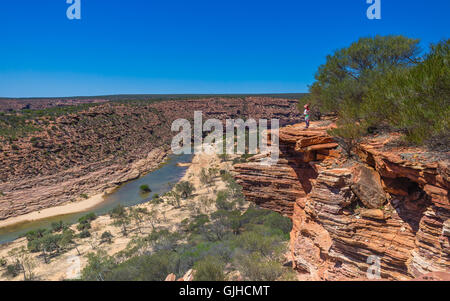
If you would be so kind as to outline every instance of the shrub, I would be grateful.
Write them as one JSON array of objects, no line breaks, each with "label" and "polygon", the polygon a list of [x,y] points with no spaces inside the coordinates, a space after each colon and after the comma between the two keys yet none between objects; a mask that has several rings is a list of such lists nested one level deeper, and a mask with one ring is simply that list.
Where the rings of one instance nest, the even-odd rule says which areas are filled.
[{"label": "shrub", "polygon": [[123,217],[127,215],[125,207],[120,204],[119,204],[109,212],[110,217],[113,218]]},{"label": "shrub", "polygon": [[282,231],[286,236],[287,240],[289,238],[289,234],[292,229],[292,220],[279,214],[274,212],[271,212],[271,213],[263,217],[263,225],[272,229],[278,229]]},{"label": "shrub", "polygon": [[171,232],[165,229],[161,230],[154,230],[147,238],[146,236],[146,241],[152,246],[153,250],[158,251],[166,251],[166,250],[170,251],[174,250],[177,245],[177,242],[182,238],[179,234],[175,232]]},{"label": "shrub", "polygon": [[209,168],[207,171],[204,167],[201,171],[200,176],[200,182],[204,185],[211,185],[218,173],[219,172],[218,169],[214,168]]},{"label": "shrub", "polygon": [[35,253],[40,251],[41,249],[41,240],[39,239],[33,239],[35,240],[28,241],[27,246],[28,251],[32,253]]},{"label": "shrub", "polygon": [[203,230],[205,225],[209,222],[209,219],[207,215],[203,214],[200,215],[196,217],[195,217],[193,221],[189,223],[186,230],[192,233],[197,233],[201,230]]},{"label": "shrub", "polygon": [[270,256],[274,254],[279,251],[279,244],[282,240],[274,236],[263,235],[253,231],[243,232],[236,241],[238,246],[242,249],[251,253],[255,253],[255,252],[264,256]]},{"label": "shrub", "polygon": [[91,233],[86,229],[82,230],[79,234],[79,237],[82,239],[87,238],[91,236]]},{"label": "shrub", "polygon": [[177,271],[178,256],[175,252],[167,251],[163,251],[148,255],[134,257],[112,269],[110,273],[106,274],[106,280],[115,281],[162,281],[171,273],[173,273]]},{"label": "shrub", "polygon": [[191,182],[183,181],[179,182],[181,183],[176,184],[175,189],[176,192],[180,193],[182,198],[188,198],[192,196],[195,189]]},{"label": "shrub", "polygon": [[6,270],[4,273],[5,276],[15,278],[13,277],[17,277],[23,270],[21,265],[18,262],[14,264],[7,265]]},{"label": "shrub", "polygon": [[242,254],[237,256],[235,262],[239,270],[246,280],[255,281],[275,281],[279,279],[283,274],[283,268],[282,264],[274,260],[268,260],[263,256],[257,253],[253,253],[249,255],[244,255]]},{"label": "shrub", "polygon": [[105,278],[111,270],[116,266],[115,262],[113,258],[107,255],[105,251],[99,251],[96,253],[90,253],[87,255],[88,259],[88,263],[82,271],[82,279],[86,281],[103,281],[107,279]]},{"label": "shrub", "polygon": [[103,243],[107,242],[105,243],[111,243],[112,241],[113,235],[108,231],[106,231],[102,233],[101,238],[101,242]]},{"label": "shrub", "polygon": [[80,223],[84,223],[93,221],[98,218],[96,214],[92,212],[92,213],[87,214],[84,216],[80,218],[79,218],[78,222]]},{"label": "shrub", "polygon": [[25,235],[28,241],[31,241],[39,239],[43,237],[48,231],[47,229],[38,229],[36,230],[28,231]]},{"label": "shrub", "polygon": [[144,193],[150,193],[152,191],[149,186],[150,185],[144,184],[140,186],[140,191]]},{"label": "shrub", "polygon": [[194,279],[196,281],[225,281],[224,268],[224,263],[218,258],[209,256],[195,263],[194,268],[195,272]]},{"label": "shrub", "polygon": [[56,222],[52,222],[51,225],[51,231],[54,232],[59,232],[63,230],[67,227],[63,222],[64,221],[60,221]]},{"label": "shrub", "polygon": [[217,192],[216,202],[216,206],[218,210],[224,210],[228,211],[233,209],[234,205],[232,202],[228,201],[228,200],[230,196],[229,192],[225,190],[224,190]]},{"label": "shrub", "polygon": [[90,222],[86,221],[83,222],[78,224],[77,226],[77,230],[82,231],[86,230],[91,229],[91,226]]}]

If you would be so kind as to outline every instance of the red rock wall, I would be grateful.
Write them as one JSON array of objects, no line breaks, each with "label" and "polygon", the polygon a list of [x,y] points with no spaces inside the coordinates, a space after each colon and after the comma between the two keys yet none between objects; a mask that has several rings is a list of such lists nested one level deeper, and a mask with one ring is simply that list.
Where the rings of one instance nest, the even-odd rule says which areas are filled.
[{"label": "red rock wall", "polygon": [[235,165],[236,177],[248,199],[264,207],[291,216],[293,223],[290,244],[294,267],[302,280],[334,280],[367,279],[367,270],[374,265],[368,261],[371,255],[380,259],[381,279],[398,280],[412,279],[431,272],[450,272],[450,223],[448,154],[430,154],[419,149],[387,147],[388,139],[380,137],[357,146],[358,157],[351,161],[342,155],[338,146],[326,132],[327,128],[315,123],[310,129],[304,130],[301,125],[290,126],[280,130],[280,162],[274,166],[261,166],[256,162]]}]

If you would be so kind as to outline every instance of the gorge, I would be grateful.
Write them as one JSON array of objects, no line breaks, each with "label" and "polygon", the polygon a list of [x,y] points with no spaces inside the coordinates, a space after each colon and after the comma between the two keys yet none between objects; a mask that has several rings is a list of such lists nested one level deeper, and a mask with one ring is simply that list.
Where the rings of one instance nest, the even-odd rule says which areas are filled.
[{"label": "gorge", "polygon": [[69,106],[59,106],[62,102],[53,99],[37,101],[38,107],[33,110],[26,109],[15,111],[16,105],[23,106],[28,100],[0,100],[0,125],[2,130],[0,149],[0,221],[48,208],[82,200],[87,197],[111,191],[121,184],[140,177],[153,170],[167,157],[172,136],[171,125],[174,120],[180,118],[192,120],[195,111],[201,111],[206,118],[215,118],[223,121],[229,118],[278,118],[281,125],[301,120],[296,108],[296,100],[270,97],[250,97],[238,98],[211,97],[179,100],[153,101],[146,100],[138,101],[119,100],[109,101],[98,98],[91,100],[82,99],[69,101]]}]

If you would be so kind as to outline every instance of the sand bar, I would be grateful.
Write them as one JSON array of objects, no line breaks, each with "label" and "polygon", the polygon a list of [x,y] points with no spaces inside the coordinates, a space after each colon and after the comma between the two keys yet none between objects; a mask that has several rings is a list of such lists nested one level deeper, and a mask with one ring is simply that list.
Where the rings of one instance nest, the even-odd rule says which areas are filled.
[{"label": "sand bar", "polygon": [[0,228],[6,227],[25,222],[28,222],[40,220],[51,217],[81,212],[86,211],[96,206],[104,201],[103,195],[105,194],[101,193],[93,196],[85,200],[80,201],[54,207],[43,209],[39,211],[36,211],[23,215],[6,219],[7,220],[0,221]]}]

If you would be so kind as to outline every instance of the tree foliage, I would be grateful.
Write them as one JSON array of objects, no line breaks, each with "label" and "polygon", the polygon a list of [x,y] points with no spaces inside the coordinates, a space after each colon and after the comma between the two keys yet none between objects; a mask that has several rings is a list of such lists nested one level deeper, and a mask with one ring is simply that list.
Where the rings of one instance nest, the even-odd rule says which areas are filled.
[{"label": "tree foliage", "polygon": [[394,130],[404,132],[407,141],[416,144],[438,145],[445,150],[449,146],[450,78],[450,61],[449,40],[431,46],[430,54],[420,57],[419,41],[401,36],[377,36],[373,38],[363,38],[346,48],[339,50],[327,57],[326,63],[320,67],[315,77],[316,81],[310,88],[310,95],[299,102],[301,107],[308,102],[312,104],[313,109],[338,114],[338,128],[329,133],[337,137],[339,143],[350,153],[352,147],[363,135],[381,130]]}]

